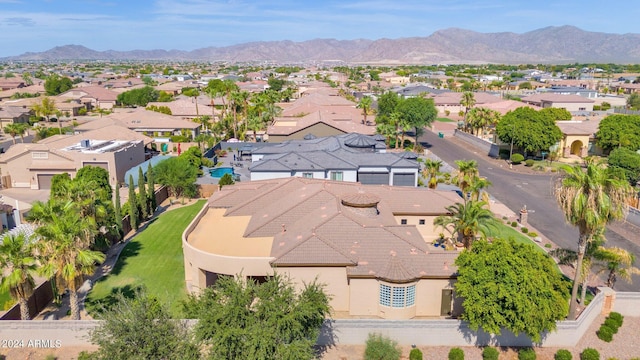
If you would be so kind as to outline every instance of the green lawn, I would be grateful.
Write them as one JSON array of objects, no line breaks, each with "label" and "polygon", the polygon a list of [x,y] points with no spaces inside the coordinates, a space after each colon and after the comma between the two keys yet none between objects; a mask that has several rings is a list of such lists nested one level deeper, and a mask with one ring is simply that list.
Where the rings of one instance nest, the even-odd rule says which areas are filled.
[{"label": "green lawn", "polygon": [[435,121],[442,122],[454,122],[456,121],[448,118],[436,118]]},{"label": "green lawn", "polygon": [[108,306],[115,302],[114,294],[121,291],[127,296],[132,296],[136,288],[142,285],[146,287],[148,293],[156,296],[165,304],[169,306],[174,316],[180,317],[180,301],[186,298],[185,279],[181,235],[185,229],[202,207],[206,200],[200,200],[194,204],[164,213],[157,218],[126,245],[111,273],[97,282],[87,298],[86,303],[87,310],[91,313],[96,311],[100,308],[97,304],[102,303]]},{"label": "green lawn", "polygon": [[498,229],[491,229],[489,236],[492,237],[496,237],[508,239],[509,238],[513,238],[516,243],[522,243],[529,244],[533,245],[535,249],[546,254],[545,250],[534,242],[531,237],[522,233],[509,225],[505,224],[499,224]]}]

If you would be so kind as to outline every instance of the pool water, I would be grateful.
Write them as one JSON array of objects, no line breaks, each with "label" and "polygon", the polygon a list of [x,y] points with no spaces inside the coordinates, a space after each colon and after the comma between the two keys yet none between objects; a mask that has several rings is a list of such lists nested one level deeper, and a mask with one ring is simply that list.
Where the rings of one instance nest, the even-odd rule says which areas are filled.
[{"label": "pool water", "polygon": [[233,168],[229,167],[220,167],[212,169],[211,168],[210,173],[211,177],[217,178],[221,178],[224,174],[229,174],[234,175],[234,172]]}]

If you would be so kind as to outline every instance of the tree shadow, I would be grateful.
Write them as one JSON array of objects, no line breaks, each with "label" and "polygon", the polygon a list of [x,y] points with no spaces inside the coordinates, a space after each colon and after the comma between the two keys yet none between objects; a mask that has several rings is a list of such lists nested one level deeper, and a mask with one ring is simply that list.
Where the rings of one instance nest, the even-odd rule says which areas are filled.
[{"label": "tree shadow", "polygon": [[536,347],[541,345],[549,335],[549,333],[545,332],[541,334],[541,340],[538,342],[534,342],[530,337],[523,333],[517,334],[503,328],[500,335],[494,335],[487,332],[480,328],[478,330],[474,330],[469,327],[467,322],[461,321],[458,330],[463,336],[466,342],[472,345],[480,347],[491,346],[498,346],[504,350],[509,349],[517,349],[525,347]]},{"label": "tree shadow", "polygon": [[134,286],[130,285],[126,285],[121,287],[115,287],[111,289],[110,294],[102,298],[98,299],[86,298],[84,307],[97,314],[101,314],[111,309],[119,303],[119,294],[121,294],[124,298],[129,299],[133,299],[138,291],[139,291],[145,286],[141,285]]},{"label": "tree shadow", "polygon": [[335,347],[336,345],[337,336],[334,330],[334,320],[328,319],[324,321],[322,328],[321,327],[317,342],[314,346],[314,351],[318,359],[319,358],[323,358],[323,355],[330,349]]},{"label": "tree shadow", "polygon": [[[118,275],[122,270],[128,263],[130,258],[134,257],[138,255],[143,245],[139,242],[134,240],[127,243],[120,253],[109,275]],[[109,276],[104,276],[98,280],[98,283],[106,280]]]}]

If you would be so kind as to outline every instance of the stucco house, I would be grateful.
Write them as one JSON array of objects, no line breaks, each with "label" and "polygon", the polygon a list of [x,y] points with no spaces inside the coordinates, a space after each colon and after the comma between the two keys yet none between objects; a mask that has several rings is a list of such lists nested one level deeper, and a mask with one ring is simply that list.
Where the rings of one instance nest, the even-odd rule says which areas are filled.
[{"label": "stucco house", "polygon": [[597,133],[600,121],[598,118],[586,121],[560,121],[555,122],[562,132],[562,137],[560,141],[560,155],[565,158],[576,156],[582,158],[591,155],[602,155],[602,151],[596,144],[595,134]]},{"label": "stucco house", "polygon": [[0,154],[0,167],[3,177],[8,176],[11,187],[37,189],[49,189],[51,185],[51,180],[54,175],[67,172],[73,177],[78,169],[88,165],[102,167],[109,171],[111,184],[124,181],[124,173],[130,168],[145,161],[145,144],[151,140],[121,126],[108,126],[92,131],[75,135],[56,135],[42,140],[37,143],[18,143],[10,147],[4,154]]},{"label": "stucco house", "polygon": [[416,160],[417,156],[412,152],[387,153],[384,138],[377,136],[370,136],[354,133],[344,135],[319,138],[310,137],[305,140],[292,140],[275,145],[265,144],[251,149],[252,163],[249,168],[251,180],[257,180],[292,177],[299,177],[384,185],[407,186],[417,186],[420,167]]},{"label": "stucco house", "polygon": [[116,105],[118,93],[102,86],[83,86],[85,87],[73,88],[59,95],[58,98],[64,102],[67,100],[74,100],[85,105],[89,109],[93,108],[110,109]]},{"label": "stucco house", "polygon": [[549,107],[565,109],[570,112],[586,111],[590,112],[593,111],[594,100],[581,96],[573,94],[568,94],[545,93],[541,94],[536,94],[521,98],[522,103],[533,105],[542,108],[549,108]]},{"label": "stucco house", "polygon": [[24,107],[8,106],[0,106],[0,129],[3,129],[7,124],[18,123],[28,123],[30,117],[33,113],[33,110],[25,106]]},{"label": "stucco house", "polygon": [[362,185],[355,183],[299,178],[289,178],[239,183],[226,187],[214,194],[185,231],[182,238],[186,285],[189,292],[196,292],[215,283],[220,276],[238,276],[263,281],[276,272],[289,276],[298,287],[315,279],[325,285],[335,317],[354,317],[396,319],[458,315],[462,306],[454,300],[453,287],[457,271],[454,261],[459,253],[431,245],[437,234],[433,225],[433,218],[446,213],[445,207],[459,200],[455,193],[419,188]]}]

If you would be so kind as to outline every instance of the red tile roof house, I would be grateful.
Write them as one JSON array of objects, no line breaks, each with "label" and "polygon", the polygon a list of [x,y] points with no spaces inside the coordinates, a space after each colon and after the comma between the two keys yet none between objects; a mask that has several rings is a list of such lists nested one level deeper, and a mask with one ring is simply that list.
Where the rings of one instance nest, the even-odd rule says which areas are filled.
[{"label": "red tile roof house", "polygon": [[289,276],[298,287],[315,279],[326,285],[326,292],[330,294],[334,317],[405,319],[420,317],[437,317],[458,314],[461,308],[459,301],[454,301],[453,290],[457,270],[454,263],[458,253],[431,245],[439,230],[433,226],[433,218],[446,213],[445,207],[453,204],[460,199],[455,193],[421,188],[397,187],[300,178],[290,178],[244,182],[229,186],[215,193],[182,235],[186,286],[191,293],[215,284],[217,277],[237,275],[261,281],[277,272]]},{"label": "red tile roof house", "polygon": [[118,93],[101,86],[86,86],[79,88],[74,88],[63,93],[58,96],[59,99],[64,99],[75,100],[87,105],[88,109],[94,108],[109,109],[113,108],[116,104]]}]

